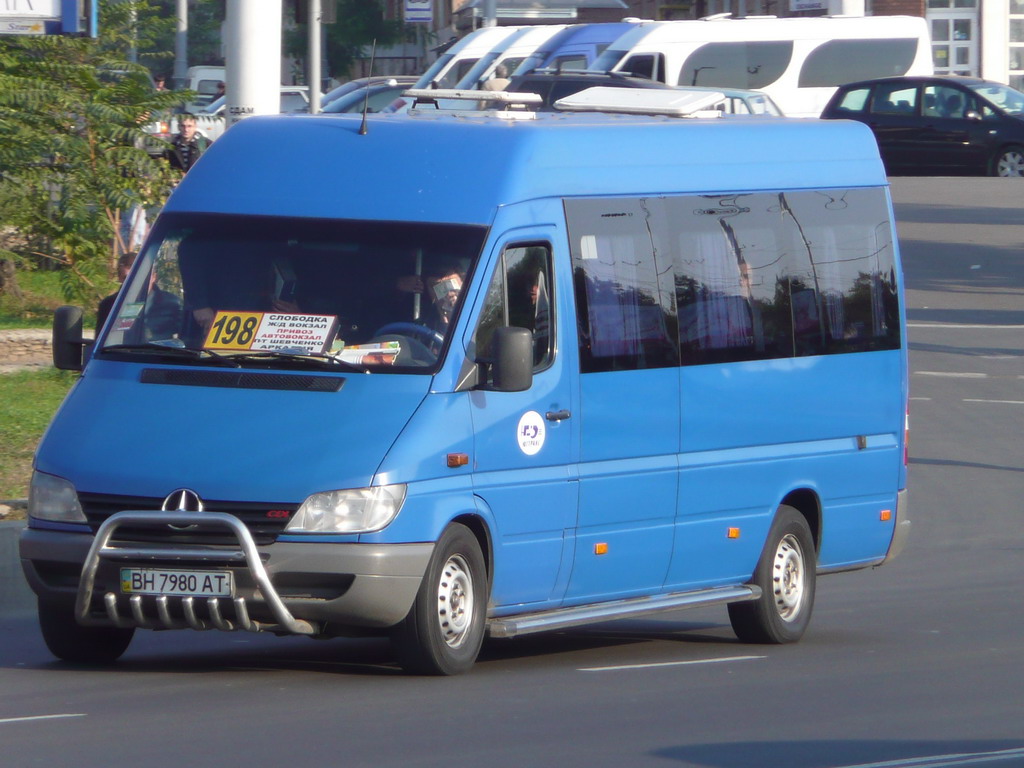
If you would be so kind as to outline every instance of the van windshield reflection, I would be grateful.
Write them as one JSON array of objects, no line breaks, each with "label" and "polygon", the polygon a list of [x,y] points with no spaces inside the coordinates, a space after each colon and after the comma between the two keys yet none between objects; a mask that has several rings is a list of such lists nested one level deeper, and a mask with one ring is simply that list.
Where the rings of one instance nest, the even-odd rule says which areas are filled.
[{"label": "van windshield reflection", "polygon": [[461,307],[462,288],[472,270],[487,232],[483,227],[447,225],[165,213],[121,296],[118,311],[108,324],[100,354],[143,356],[150,360],[194,364],[310,368],[386,372],[429,372],[436,371]]}]

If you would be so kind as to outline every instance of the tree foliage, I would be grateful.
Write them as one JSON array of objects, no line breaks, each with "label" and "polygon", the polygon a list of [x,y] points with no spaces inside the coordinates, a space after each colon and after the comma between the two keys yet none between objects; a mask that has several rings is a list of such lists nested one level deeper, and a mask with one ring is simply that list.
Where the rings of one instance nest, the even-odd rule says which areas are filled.
[{"label": "tree foliage", "polygon": [[[328,63],[330,74],[341,79],[346,79],[355,61],[368,55],[369,48],[375,41],[378,47],[396,44],[406,40],[410,32],[401,21],[385,18],[384,9],[379,0],[337,0],[337,22],[323,25],[323,50]],[[285,34],[285,48],[287,53],[305,59],[308,52],[307,27],[303,22]]]},{"label": "tree foliage", "polygon": [[[0,37],[0,228],[7,237],[0,241],[0,256],[24,267],[49,263],[61,269],[66,299],[94,300],[107,289],[117,258],[127,247],[119,233],[122,216],[135,206],[161,206],[174,178],[164,162],[146,151],[145,122],[182,100],[179,93],[154,91],[145,62],[167,55],[156,52],[153,41],[174,19],[160,19],[149,0],[105,0],[100,2],[100,38],[50,36]],[[13,232],[18,246],[10,246]],[[138,62],[130,60],[136,50]]]}]

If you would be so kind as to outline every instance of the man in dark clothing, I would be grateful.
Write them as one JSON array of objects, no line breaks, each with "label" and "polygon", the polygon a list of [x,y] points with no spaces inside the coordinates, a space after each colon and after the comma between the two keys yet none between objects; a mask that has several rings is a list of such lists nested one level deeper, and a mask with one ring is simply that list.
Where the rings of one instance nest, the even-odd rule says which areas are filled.
[{"label": "man in dark clothing", "polygon": [[210,141],[196,132],[196,119],[194,115],[184,113],[179,116],[179,134],[172,140],[170,148],[165,151],[164,156],[171,166],[183,172],[187,172],[195,163],[209,145]]}]

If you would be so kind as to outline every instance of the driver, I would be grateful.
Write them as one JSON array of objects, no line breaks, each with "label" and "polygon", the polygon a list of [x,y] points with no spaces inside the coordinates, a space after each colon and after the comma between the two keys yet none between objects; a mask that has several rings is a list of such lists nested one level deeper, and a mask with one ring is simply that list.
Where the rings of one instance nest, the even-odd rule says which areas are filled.
[{"label": "driver", "polygon": [[[466,272],[458,260],[449,258],[436,258],[428,261],[424,266],[424,275],[404,275],[398,278],[395,287],[402,293],[421,296],[418,317],[414,316],[414,320],[442,333],[446,332],[451,320],[455,305],[462,287]],[[413,315],[416,310],[414,305]]]}]

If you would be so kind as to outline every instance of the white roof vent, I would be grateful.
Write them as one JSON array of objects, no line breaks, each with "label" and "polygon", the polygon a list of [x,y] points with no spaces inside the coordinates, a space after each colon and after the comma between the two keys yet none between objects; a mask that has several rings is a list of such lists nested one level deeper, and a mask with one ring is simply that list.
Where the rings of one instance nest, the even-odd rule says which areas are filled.
[{"label": "white roof vent", "polygon": [[556,101],[553,106],[562,111],[576,111],[675,116],[680,117],[719,117],[723,114],[713,107],[725,99],[725,94],[717,91],[677,91],[669,89],[609,87],[592,87]]}]

